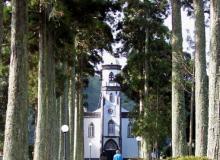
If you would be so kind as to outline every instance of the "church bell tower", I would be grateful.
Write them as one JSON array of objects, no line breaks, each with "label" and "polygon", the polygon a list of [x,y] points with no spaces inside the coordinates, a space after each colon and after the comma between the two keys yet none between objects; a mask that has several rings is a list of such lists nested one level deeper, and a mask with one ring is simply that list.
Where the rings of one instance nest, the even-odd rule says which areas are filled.
[{"label": "church bell tower", "polygon": [[101,113],[102,121],[102,138],[101,136],[102,142],[102,152],[106,152],[105,153],[114,155],[116,149],[120,149],[121,147],[121,117],[120,92],[120,86],[115,80],[115,76],[121,72],[121,65],[120,65],[116,63],[112,63],[108,64],[102,65],[102,81],[101,92],[102,98],[101,103],[102,115]]}]

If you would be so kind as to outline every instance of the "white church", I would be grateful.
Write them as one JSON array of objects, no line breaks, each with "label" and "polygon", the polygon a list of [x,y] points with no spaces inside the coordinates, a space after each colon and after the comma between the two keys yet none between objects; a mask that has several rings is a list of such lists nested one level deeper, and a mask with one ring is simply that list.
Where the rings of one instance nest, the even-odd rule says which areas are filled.
[{"label": "white church", "polygon": [[121,66],[118,62],[116,57],[110,62],[106,63],[102,66],[101,75],[102,73],[101,84],[101,92],[97,109],[94,111],[85,111],[84,116],[84,160],[99,160],[100,156],[104,154],[107,158],[107,160],[112,160],[116,150],[119,149],[124,159],[138,158],[138,144],[136,138],[132,135],[131,131],[132,127],[132,121],[128,116],[129,111],[122,106],[121,99],[120,85],[114,81],[114,76],[121,72]]}]

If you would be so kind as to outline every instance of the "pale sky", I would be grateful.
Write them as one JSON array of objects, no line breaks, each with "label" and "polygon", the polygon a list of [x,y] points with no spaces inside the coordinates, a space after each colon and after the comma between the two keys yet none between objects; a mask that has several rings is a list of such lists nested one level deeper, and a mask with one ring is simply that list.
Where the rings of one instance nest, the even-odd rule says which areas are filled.
[{"label": "pale sky", "polygon": [[[189,46],[187,42],[187,35],[191,35],[191,37],[193,40],[194,42],[194,24],[195,22],[194,18],[191,18],[187,16],[186,12],[182,10],[181,12],[182,16],[182,27],[183,43],[183,51],[188,51],[186,52],[192,53],[193,51]],[[207,54],[209,50],[209,43],[210,35],[209,28],[206,28],[206,50]],[[171,15],[166,19],[164,24],[171,30],[172,30],[171,21]]]}]

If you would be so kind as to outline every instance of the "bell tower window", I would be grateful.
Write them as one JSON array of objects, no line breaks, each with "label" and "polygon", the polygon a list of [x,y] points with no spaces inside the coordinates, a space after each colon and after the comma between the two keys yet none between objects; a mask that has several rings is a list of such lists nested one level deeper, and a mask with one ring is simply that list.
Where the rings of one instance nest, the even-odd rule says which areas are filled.
[{"label": "bell tower window", "polygon": [[110,120],[108,123],[108,134],[110,135],[114,135],[115,133],[115,124],[113,120]]},{"label": "bell tower window", "polygon": [[114,98],[113,93],[110,93],[110,94],[109,98],[110,102],[114,103]]},{"label": "bell tower window", "polygon": [[105,98],[103,96],[103,106],[105,106]]},{"label": "bell tower window", "polygon": [[120,101],[120,97],[117,97],[117,103],[119,106]]},{"label": "bell tower window", "polygon": [[109,77],[109,81],[111,81],[109,82],[114,81],[114,76],[113,72],[110,72]]},{"label": "bell tower window", "polygon": [[129,122],[127,130],[127,137],[129,138],[133,138],[134,137],[132,133],[132,122]]},{"label": "bell tower window", "polygon": [[92,123],[91,122],[88,128],[88,136],[89,138],[93,138],[94,136],[94,124]]}]

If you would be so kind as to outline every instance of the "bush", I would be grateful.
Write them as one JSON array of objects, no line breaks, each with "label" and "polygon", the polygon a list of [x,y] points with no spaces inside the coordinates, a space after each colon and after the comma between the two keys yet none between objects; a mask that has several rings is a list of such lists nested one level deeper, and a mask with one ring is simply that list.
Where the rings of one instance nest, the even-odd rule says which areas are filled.
[{"label": "bush", "polygon": [[184,156],[186,157],[181,157],[171,158],[167,158],[167,160],[208,160],[208,158],[204,157],[200,157],[188,156]]}]

